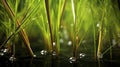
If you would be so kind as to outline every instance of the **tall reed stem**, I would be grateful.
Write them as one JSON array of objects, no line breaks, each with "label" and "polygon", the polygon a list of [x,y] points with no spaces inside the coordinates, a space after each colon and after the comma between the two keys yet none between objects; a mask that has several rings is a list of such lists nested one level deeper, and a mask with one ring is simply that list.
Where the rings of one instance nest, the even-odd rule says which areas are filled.
[{"label": "tall reed stem", "polygon": [[[24,29],[21,29],[20,33],[19,31],[19,34],[22,38],[25,44],[25,45],[27,48],[31,56],[34,57],[34,54],[30,46],[30,43],[27,35]],[[2,0],[2,2],[6,9],[10,14],[10,15],[14,21],[15,15],[14,13],[8,4],[6,0]],[[20,23],[18,19],[16,19],[17,27],[21,26],[20,25]]]},{"label": "tall reed stem", "polygon": [[97,55],[99,59],[101,55],[101,53],[102,41],[102,30],[100,26],[99,38],[98,45]]},{"label": "tall reed stem", "polygon": [[45,0],[45,4],[46,8],[47,16],[49,26],[50,34],[51,42],[52,50],[56,50],[53,48],[53,38],[52,29],[52,25],[50,15],[50,11],[49,4],[49,0]]},{"label": "tall reed stem", "polygon": [[77,56],[77,52],[78,42],[78,37],[79,39],[78,34],[78,30],[76,20],[76,16],[75,9],[74,0],[71,0],[72,10],[74,23],[74,30],[75,30],[73,42],[74,42],[73,47],[73,57],[77,57],[76,54]]}]

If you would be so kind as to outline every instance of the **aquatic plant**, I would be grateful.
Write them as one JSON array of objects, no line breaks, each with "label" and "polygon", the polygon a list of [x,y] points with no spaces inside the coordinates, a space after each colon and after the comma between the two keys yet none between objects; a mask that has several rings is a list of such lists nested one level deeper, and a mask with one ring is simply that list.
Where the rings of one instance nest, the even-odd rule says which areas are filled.
[{"label": "aquatic plant", "polygon": [[[27,48],[31,56],[33,57],[35,56],[30,46],[34,49],[34,45],[30,45],[31,42],[33,44],[32,40],[32,36],[33,38],[39,41],[35,41],[38,46],[38,44],[42,47],[37,47],[38,50],[43,50],[39,53],[41,53],[41,55],[46,55],[50,53],[51,55],[58,56],[62,54],[66,55],[68,57],[69,55],[70,59],[69,59],[70,61],[72,57],[73,62],[77,60],[79,56],[80,58],[78,59],[82,59],[81,56],[84,57],[88,55],[95,59],[96,60],[102,58],[105,54],[109,53],[110,54],[110,58],[112,58],[112,48],[118,44],[119,44],[119,35],[120,30],[119,26],[120,18],[119,19],[120,14],[119,11],[120,11],[118,6],[117,1],[107,0],[25,0],[27,1],[21,0],[1,0],[0,7],[1,8],[0,13],[0,31],[2,31],[2,34],[0,32],[0,35],[5,34],[6,35],[4,41],[0,42],[0,48],[2,49],[3,46],[7,46],[10,47],[11,43],[15,45],[12,47],[17,47],[15,42],[17,42],[21,39],[19,39],[20,36],[23,43],[24,41],[24,44]],[[12,53],[15,54],[15,48]],[[31,28],[35,30],[32,32]],[[67,54],[64,53],[65,50]],[[27,34],[27,33],[31,33],[32,34]]]},{"label": "aquatic plant", "polygon": [[[23,26],[24,26],[26,22],[31,22],[29,21],[28,21],[30,17],[33,13],[35,13],[36,10],[38,6],[36,8],[35,6],[31,7],[31,4],[33,3],[29,3],[29,7],[26,9],[28,10],[23,13],[24,14],[22,18],[21,19],[22,14],[21,16],[20,14],[20,20],[18,19],[19,13],[17,12],[19,3],[21,1],[15,1],[15,5],[13,2],[12,4],[12,0],[10,1],[2,0],[2,2],[4,6],[3,7],[6,11],[7,16],[8,14],[7,18],[11,20],[11,21],[15,23],[13,23],[14,25],[13,26],[17,28],[14,28],[14,31],[10,31],[11,34],[9,35],[8,36],[6,40],[5,40],[1,46],[1,47],[7,44],[8,41],[19,32],[20,37],[22,38],[24,42],[26,47],[27,47],[29,51],[31,56],[34,57],[34,54],[30,46],[30,43],[27,35],[25,31],[22,27]],[[2,21],[1,23],[3,23]],[[11,24],[12,24],[11,22],[10,26]],[[12,27],[8,27],[10,28]],[[18,26],[15,26],[16,25]]]}]

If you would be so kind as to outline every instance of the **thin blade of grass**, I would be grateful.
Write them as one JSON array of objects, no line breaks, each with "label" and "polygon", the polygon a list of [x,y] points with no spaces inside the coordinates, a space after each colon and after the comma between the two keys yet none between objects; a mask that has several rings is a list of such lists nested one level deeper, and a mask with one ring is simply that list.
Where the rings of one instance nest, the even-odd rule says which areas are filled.
[{"label": "thin blade of grass", "polygon": [[52,25],[50,17],[50,11],[49,4],[49,0],[45,0],[45,4],[46,8],[47,16],[49,27],[50,34],[51,42],[52,50],[54,50],[53,45],[53,38],[52,29]]},{"label": "thin blade of grass", "polygon": [[[24,29],[21,29],[20,33],[19,33],[23,40],[25,44],[25,45],[29,51],[31,56],[34,57],[34,54],[30,46],[30,43],[27,35]],[[12,17],[13,18],[15,18],[15,14],[14,13],[11,9],[9,5],[8,5],[6,0],[2,0],[3,4],[8,11]],[[20,23],[17,18],[16,23],[17,21],[17,26],[20,26]],[[8,37],[8,40],[5,41],[5,44],[9,39]],[[13,36],[11,34],[10,38]]]}]

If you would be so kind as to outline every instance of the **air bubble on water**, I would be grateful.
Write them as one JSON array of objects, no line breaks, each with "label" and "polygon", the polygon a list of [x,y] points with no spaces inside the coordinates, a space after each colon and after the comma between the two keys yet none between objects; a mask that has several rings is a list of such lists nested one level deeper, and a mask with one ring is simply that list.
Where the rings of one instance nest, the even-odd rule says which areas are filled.
[{"label": "air bubble on water", "polygon": [[8,52],[8,49],[4,49],[3,53],[4,51],[4,53]]},{"label": "air bubble on water", "polygon": [[68,41],[68,46],[71,46],[72,45],[72,41]]},{"label": "air bubble on water", "polygon": [[16,59],[13,54],[9,59],[11,62],[16,61]]},{"label": "air bubble on water", "polygon": [[8,50],[6,47],[5,49],[1,49],[1,51],[5,53],[9,51]]},{"label": "air bubble on water", "polygon": [[76,58],[74,57],[70,57],[69,60],[70,63],[72,63],[76,62]]},{"label": "air bubble on water", "polygon": [[56,51],[52,51],[52,55],[55,56],[57,55]]},{"label": "air bubble on water", "polygon": [[53,42],[53,46],[56,46],[56,44],[57,43]]},{"label": "air bubble on water", "polygon": [[40,53],[42,55],[46,55],[47,53],[47,51],[45,50],[41,50]]},{"label": "air bubble on water", "polygon": [[84,53],[80,53],[79,56],[79,58],[83,58],[87,55]]},{"label": "air bubble on water", "polygon": [[34,58],[38,56],[34,55],[33,55]]},{"label": "air bubble on water", "polygon": [[61,37],[60,42],[60,43],[64,43],[64,41]]},{"label": "air bubble on water", "polygon": [[1,52],[0,51],[0,56],[3,56],[5,54]]}]

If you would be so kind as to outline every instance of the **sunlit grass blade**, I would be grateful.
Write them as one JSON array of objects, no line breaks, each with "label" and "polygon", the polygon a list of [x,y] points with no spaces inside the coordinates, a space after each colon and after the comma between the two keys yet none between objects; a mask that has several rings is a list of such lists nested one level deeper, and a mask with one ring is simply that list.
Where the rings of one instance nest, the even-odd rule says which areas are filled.
[{"label": "sunlit grass blade", "polygon": [[47,16],[49,27],[50,34],[51,42],[52,50],[54,50],[53,45],[53,38],[52,29],[52,25],[50,15],[50,11],[49,4],[49,0],[45,0],[45,4]]},{"label": "sunlit grass blade", "polygon": [[[31,56],[32,56],[33,58],[34,54],[30,46],[30,43],[27,35],[24,29],[21,29],[20,34],[25,44],[29,51]],[[3,2],[3,4],[10,14],[12,18],[13,20],[17,20],[16,21],[18,28],[20,26],[21,28],[20,24],[21,24],[18,19],[13,19],[13,18],[17,18],[16,17],[14,13],[10,7],[7,3],[6,0],[1,1]],[[27,18],[31,15],[33,11],[27,16]],[[12,36],[11,34],[10,38]],[[24,22],[26,21],[21,21]],[[24,20],[25,20],[25,19],[24,18]],[[22,24],[23,24],[23,23],[22,22]],[[9,39],[9,38],[8,37],[8,39]],[[6,43],[6,42],[5,41],[5,43]]]}]

